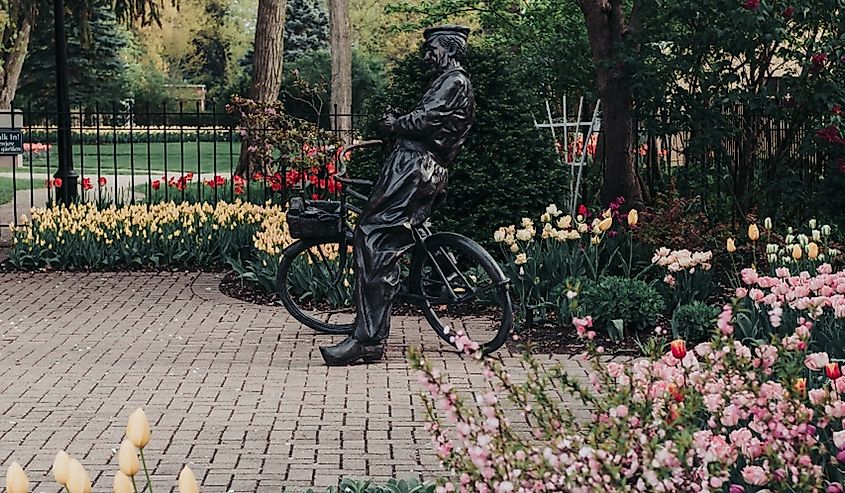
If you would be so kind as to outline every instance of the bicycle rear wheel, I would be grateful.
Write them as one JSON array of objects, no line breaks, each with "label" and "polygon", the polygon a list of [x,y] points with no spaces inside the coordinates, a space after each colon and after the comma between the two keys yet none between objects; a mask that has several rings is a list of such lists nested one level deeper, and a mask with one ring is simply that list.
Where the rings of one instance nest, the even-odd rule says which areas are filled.
[{"label": "bicycle rear wheel", "polygon": [[413,289],[423,298],[422,309],[426,319],[438,335],[445,341],[454,346],[456,332],[463,331],[472,340],[478,343],[484,354],[488,354],[500,348],[507,339],[513,326],[513,312],[507,279],[494,259],[477,243],[461,235],[453,233],[438,233],[424,239],[425,251],[419,248],[415,253],[423,257],[415,259],[410,282],[414,283]]},{"label": "bicycle rear wheel", "polygon": [[321,239],[303,239],[292,244],[285,250],[280,263],[276,281],[280,299],[287,310],[296,320],[317,331],[332,334],[348,334],[352,332],[355,313],[352,297],[354,286],[353,259],[351,246],[346,246],[347,251],[344,256],[340,254],[341,244],[337,241]]}]

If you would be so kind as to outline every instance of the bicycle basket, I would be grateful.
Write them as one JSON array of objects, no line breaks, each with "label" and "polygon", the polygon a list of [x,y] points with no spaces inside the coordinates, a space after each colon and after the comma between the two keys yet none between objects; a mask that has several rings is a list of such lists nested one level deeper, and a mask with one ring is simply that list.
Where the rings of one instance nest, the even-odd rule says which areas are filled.
[{"label": "bicycle basket", "polygon": [[296,238],[323,238],[340,236],[341,230],[340,202],[336,201],[314,200],[307,200],[298,197],[291,199],[287,215],[287,220],[291,237]]}]

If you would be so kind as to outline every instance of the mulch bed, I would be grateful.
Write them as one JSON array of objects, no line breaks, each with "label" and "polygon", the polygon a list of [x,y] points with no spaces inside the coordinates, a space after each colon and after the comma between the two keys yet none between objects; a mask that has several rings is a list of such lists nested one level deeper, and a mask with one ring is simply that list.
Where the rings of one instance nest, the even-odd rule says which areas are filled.
[{"label": "mulch bed", "polygon": [[[523,352],[528,348],[532,354],[548,354],[577,355],[583,353],[586,349],[586,343],[578,338],[573,327],[549,323],[547,324],[526,326],[517,330],[518,340],[509,340],[507,346],[513,352]],[[628,335],[620,342],[610,340],[606,335],[598,333],[595,339],[596,344],[605,348],[605,353],[611,355],[637,355],[641,354],[636,338]]]},{"label": "mulch bed", "polygon": [[[507,347],[514,352],[523,352],[527,347],[532,354],[552,354],[575,355],[583,353],[586,348],[585,343],[576,336],[574,329],[570,326],[561,326],[552,321],[544,324],[537,324],[517,329],[518,340],[508,340]],[[268,293],[256,282],[241,280],[235,272],[228,272],[221,280],[220,291],[227,296],[246,302],[266,306],[279,306],[280,302],[277,293]],[[639,355],[640,351],[635,337],[628,335],[620,342],[611,341],[606,335],[598,334],[595,342],[605,348],[607,354]],[[415,306],[399,304],[394,307],[393,314],[399,316],[421,316],[419,309]]]},{"label": "mulch bed", "polygon": [[232,298],[242,301],[255,304],[267,306],[279,306],[280,302],[277,293],[267,293],[257,282],[241,280],[236,272],[230,271],[224,275],[220,283],[220,291],[224,294]]}]

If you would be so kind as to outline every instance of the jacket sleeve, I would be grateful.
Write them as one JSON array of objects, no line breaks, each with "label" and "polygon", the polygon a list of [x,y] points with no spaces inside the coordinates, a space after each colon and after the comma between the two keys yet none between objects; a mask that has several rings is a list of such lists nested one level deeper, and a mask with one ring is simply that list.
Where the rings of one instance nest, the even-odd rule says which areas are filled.
[{"label": "jacket sleeve", "polygon": [[397,118],[393,126],[394,132],[398,135],[413,138],[420,138],[430,134],[431,130],[441,127],[450,117],[454,112],[463,108],[468,104],[467,85],[461,76],[446,80],[439,88],[434,88],[427,93],[417,108],[410,113]]}]

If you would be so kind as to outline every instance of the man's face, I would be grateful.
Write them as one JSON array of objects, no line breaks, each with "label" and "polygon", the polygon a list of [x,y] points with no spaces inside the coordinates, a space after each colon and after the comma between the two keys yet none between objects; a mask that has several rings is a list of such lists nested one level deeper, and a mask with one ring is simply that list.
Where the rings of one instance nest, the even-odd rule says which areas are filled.
[{"label": "man's face", "polygon": [[444,47],[438,37],[436,37],[427,42],[424,59],[432,66],[432,70],[436,73],[441,73],[448,67],[451,56],[449,50]]}]

